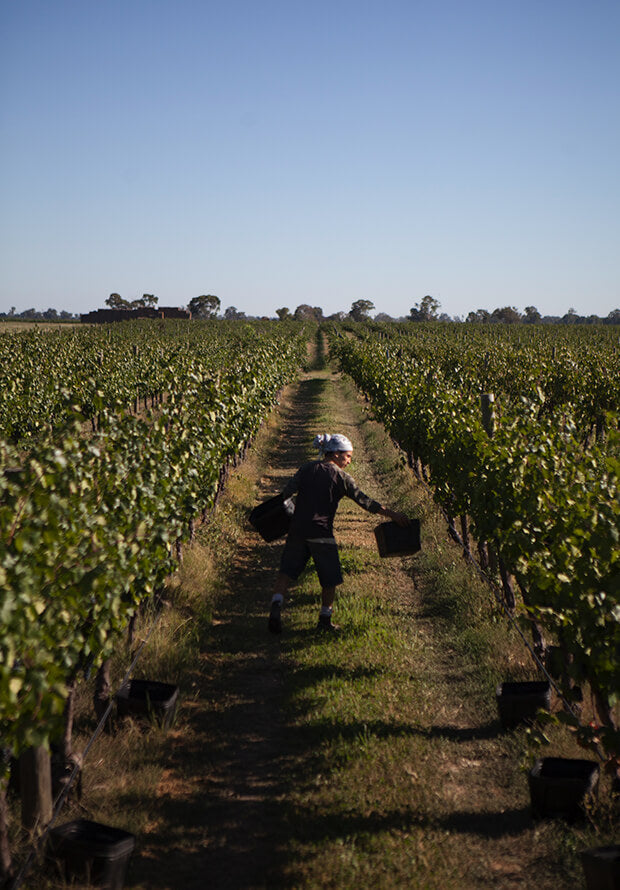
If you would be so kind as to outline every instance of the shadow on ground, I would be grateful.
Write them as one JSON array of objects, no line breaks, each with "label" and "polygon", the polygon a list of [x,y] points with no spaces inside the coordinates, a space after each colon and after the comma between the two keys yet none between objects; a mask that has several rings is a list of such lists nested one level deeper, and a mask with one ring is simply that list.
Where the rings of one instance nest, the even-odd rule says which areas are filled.
[{"label": "shadow on ground", "polygon": [[[321,759],[321,749],[336,738],[358,738],[363,732],[385,740],[408,736],[445,739],[455,743],[492,738],[500,732],[497,722],[470,729],[450,725],[425,728],[384,720],[365,722],[311,722],[305,714],[284,713],[285,682],[292,683],[297,691],[335,677],[353,680],[378,674],[372,666],[349,669],[341,667],[326,647],[325,662],[316,668],[287,672],[286,656],[278,638],[269,637],[266,627],[267,610],[282,544],[264,544],[249,527],[216,610],[215,620],[202,641],[202,659],[190,673],[197,694],[181,710],[169,771],[160,786],[148,832],[139,843],[127,882],[127,887],[164,888],[277,888],[294,887],[293,873],[299,863],[287,861],[292,840],[332,839],[416,828],[490,837],[510,836],[521,831],[530,819],[527,810],[458,813],[434,819],[414,808],[364,815],[300,810],[290,804],[291,783],[307,783],[319,768],[328,774],[332,766]],[[257,502],[274,495],[302,462],[313,457],[311,442],[317,431],[322,394],[329,381],[327,375],[308,377],[297,384],[295,397],[282,408],[282,427],[268,470],[261,479]],[[313,643],[310,631],[292,631],[295,646]],[[141,807],[140,799],[126,796],[126,807]]]}]

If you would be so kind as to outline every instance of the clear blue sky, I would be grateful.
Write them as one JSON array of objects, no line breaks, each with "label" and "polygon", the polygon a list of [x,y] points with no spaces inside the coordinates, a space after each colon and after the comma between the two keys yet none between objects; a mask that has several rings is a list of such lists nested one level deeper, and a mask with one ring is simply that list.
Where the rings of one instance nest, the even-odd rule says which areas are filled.
[{"label": "clear blue sky", "polygon": [[427,293],[450,315],[464,315],[476,308],[536,305],[542,314],[606,314],[620,305],[620,3],[616,0],[313,0],[20,0],[0,3],[0,310],[53,307],[78,312],[100,307],[112,291],[130,299],[153,292],[163,305],[180,305],[205,292],[249,314],[274,314],[276,308],[308,303],[325,311],[348,310],[355,299],[371,299],[377,310],[403,316]]}]

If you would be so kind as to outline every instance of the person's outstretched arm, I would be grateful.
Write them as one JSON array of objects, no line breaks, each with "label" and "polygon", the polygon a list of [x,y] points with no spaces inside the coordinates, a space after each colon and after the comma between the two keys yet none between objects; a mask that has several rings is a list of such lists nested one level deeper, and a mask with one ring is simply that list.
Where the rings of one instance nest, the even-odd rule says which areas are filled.
[{"label": "person's outstretched arm", "polygon": [[357,485],[351,476],[343,471],[342,474],[345,486],[345,494],[352,499],[360,506],[369,512],[379,514],[387,517],[401,526],[405,526],[410,524],[410,519],[406,514],[391,510],[368,496]]},{"label": "person's outstretched arm", "polygon": [[396,511],[394,511],[387,507],[381,506],[378,512],[382,515],[386,516],[399,525],[404,527],[410,524],[411,520],[406,514]]}]

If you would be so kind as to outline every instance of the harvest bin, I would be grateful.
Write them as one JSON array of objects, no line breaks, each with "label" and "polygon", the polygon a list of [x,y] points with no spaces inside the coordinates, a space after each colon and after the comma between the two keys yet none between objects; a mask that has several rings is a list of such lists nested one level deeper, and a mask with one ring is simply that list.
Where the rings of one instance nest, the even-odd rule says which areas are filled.
[{"label": "harvest bin", "polygon": [[581,853],[581,858],[587,890],[620,890],[620,845],[610,845],[587,850]]},{"label": "harvest bin", "polygon": [[593,795],[598,786],[600,770],[596,762],[584,759],[550,758],[538,759],[529,773],[529,779],[532,813],[535,818],[563,818],[571,822],[585,817],[584,806]]},{"label": "harvest bin", "polygon": [[374,529],[375,536],[380,556],[383,557],[411,555],[419,551],[421,547],[420,540],[420,521],[412,518],[409,525],[401,526],[394,522],[388,522],[382,523]]},{"label": "harvest bin", "polygon": [[47,859],[59,863],[64,879],[71,884],[76,880],[83,881],[105,890],[119,890],[123,888],[127,867],[135,845],[135,836],[123,830],[80,818],[51,829],[48,838]]},{"label": "harvest bin", "polygon": [[294,511],[294,502],[289,499],[285,501],[280,494],[267,500],[256,507],[249,514],[249,522],[265,541],[270,542],[282,537],[287,534]]},{"label": "harvest bin", "polygon": [[165,728],[170,727],[176,711],[179,692],[179,687],[174,685],[152,680],[132,679],[121,687],[116,695],[117,711],[119,716],[145,717],[158,722]]},{"label": "harvest bin", "polygon": [[551,702],[551,687],[549,681],[527,681],[523,682],[505,682],[498,685],[496,689],[496,697],[500,721],[504,729],[510,729],[515,727],[520,723],[535,720],[538,709],[549,710]]}]

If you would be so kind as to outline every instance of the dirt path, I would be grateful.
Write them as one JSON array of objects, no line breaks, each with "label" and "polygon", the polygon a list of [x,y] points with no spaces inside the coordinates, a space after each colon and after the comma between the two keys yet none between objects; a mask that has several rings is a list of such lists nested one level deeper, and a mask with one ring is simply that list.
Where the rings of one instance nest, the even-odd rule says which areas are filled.
[{"label": "dirt path", "polygon": [[[204,643],[202,660],[195,670],[196,699],[187,705],[191,731],[179,733],[174,745],[171,764],[158,790],[160,816],[142,845],[142,861],[137,869],[144,887],[223,888],[271,887],[280,865],[282,828],[279,802],[288,791],[287,768],[290,758],[282,712],[282,675],[286,668],[276,641],[267,634],[267,614],[271,587],[279,562],[281,544],[266,544],[250,531],[239,544],[235,566],[222,593],[212,631]],[[256,501],[270,497],[309,455],[308,444],[314,434],[312,424],[328,375],[309,374],[292,389],[282,407],[280,443],[271,458],[270,471],[259,480]],[[173,858],[178,883],[168,884],[170,869],[169,858]],[[156,830],[160,826],[172,831],[171,836]]]},{"label": "dirt path", "polygon": [[[182,723],[174,737],[169,766],[158,788],[156,809],[147,834],[141,839],[129,886],[148,888],[235,888],[241,890],[283,887],[364,886],[363,866],[321,883],[320,868],[301,873],[294,855],[308,856],[308,850],[290,842],[296,832],[310,840],[359,834],[400,836],[403,864],[392,870],[382,887],[483,887],[522,888],[533,886],[530,866],[540,855],[528,817],[525,786],[515,793],[518,768],[508,757],[513,742],[497,743],[498,729],[489,709],[480,715],[459,698],[460,667],[456,654],[437,643],[423,594],[415,591],[412,576],[399,561],[380,561],[362,554],[371,545],[375,518],[345,500],[339,509],[337,527],[345,567],[355,573],[356,561],[363,560],[363,570],[351,582],[352,588],[389,588],[391,612],[408,627],[408,654],[402,655],[393,695],[377,719],[352,726],[351,732],[384,734],[391,747],[385,757],[402,757],[402,779],[411,789],[405,810],[397,788],[383,787],[385,814],[368,798],[367,811],[351,812],[347,820],[319,810],[319,799],[308,781],[301,791],[292,777],[311,774],[317,754],[314,738],[301,728],[305,715],[295,721],[283,707],[290,688],[288,676],[300,672],[292,661],[287,639],[305,647],[310,633],[287,620],[298,609],[316,607],[294,591],[286,612],[283,639],[270,637],[265,620],[282,544],[266,544],[250,532],[240,541],[234,567],[218,602],[215,620],[194,670],[195,698],[184,703]],[[359,415],[347,404],[331,371],[310,372],[289,392],[281,409],[281,429],[256,493],[256,502],[274,494],[303,461],[313,456],[308,447],[324,419],[326,399],[336,420],[327,431],[345,432],[355,445],[354,478],[374,497],[383,497],[372,453],[365,450]],[[569,887],[542,868],[537,871],[537,887]],[[402,701],[408,683],[417,695],[415,719],[405,713]],[[338,675],[337,661],[323,665],[325,678]],[[348,732],[344,717],[340,727],[323,733]],[[374,666],[356,668],[374,678]],[[410,745],[405,754],[398,755],[400,742]],[[449,879],[432,878],[436,868]],[[304,809],[301,793],[313,802]],[[530,846],[526,863],[519,858]],[[469,849],[459,863],[462,845]],[[459,879],[461,864],[467,874]]]}]

